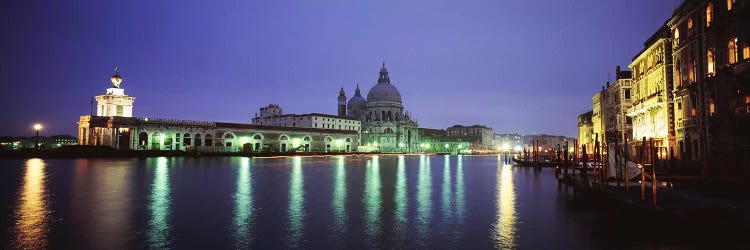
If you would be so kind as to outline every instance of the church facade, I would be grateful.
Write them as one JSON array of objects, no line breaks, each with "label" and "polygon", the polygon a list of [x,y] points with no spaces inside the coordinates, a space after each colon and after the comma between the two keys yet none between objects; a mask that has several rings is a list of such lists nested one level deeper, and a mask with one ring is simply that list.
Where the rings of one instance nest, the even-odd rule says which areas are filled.
[{"label": "church facade", "polygon": [[338,115],[361,120],[361,141],[363,148],[370,148],[376,151],[391,153],[414,153],[419,152],[419,141],[418,124],[405,109],[400,92],[391,82],[388,72],[384,64],[380,70],[377,83],[369,90],[366,100],[362,95],[357,85],[354,96],[347,102],[343,88],[339,91],[338,102]]}]

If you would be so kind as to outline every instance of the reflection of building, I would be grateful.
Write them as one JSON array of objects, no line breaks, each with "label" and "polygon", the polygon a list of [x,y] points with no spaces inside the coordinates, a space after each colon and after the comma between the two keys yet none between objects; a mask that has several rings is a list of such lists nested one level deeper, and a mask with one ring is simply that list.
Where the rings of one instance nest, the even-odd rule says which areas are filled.
[{"label": "reflection of building", "polygon": [[493,129],[486,126],[480,125],[465,126],[461,125],[455,125],[446,129],[449,137],[458,139],[465,142],[470,142],[470,149],[477,151],[486,151],[495,149],[494,134]]},{"label": "reflection of building", "polygon": [[617,142],[622,143],[625,138],[629,138],[632,133],[632,123],[630,118],[626,116],[628,108],[631,108],[631,98],[632,76],[631,71],[621,71],[619,66],[616,67],[616,81],[611,85],[607,82],[607,87],[602,95],[601,108],[603,122],[605,130],[605,135],[603,139],[604,143],[608,144]]},{"label": "reflection of building", "polygon": [[410,114],[404,110],[401,96],[397,88],[391,83],[388,71],[383,64],[379,74],[378,83],[373,86],[368,92],[366,100],[361,96],[358,85],[355,91],[355,96],[350,99],[348,103],[344,101],[346,98],[343,89],[339,90],[338,105],[339,115],[343,117],[343,110],[347,111],[346,116],[355,119],[362,121],[362,144],[368,147],[372,147],[381,152],[418,152],[419,146],[417,126],[417,122],[412,119]]},{"label": "reflection of building", "polygon": [[578,142],[582,151],[583,146],[590,150],[594,146],[593,129],[593,124],[592,119],[593,111],[589,111],[578,116]]},{"label": "reflection of building", "polygon": [[[78,142],[82,145],[105,145],[120,149],[145,150],[183,150],[205,152],[281,152],[294,151],[317,152],[342,151],[356,151],[359,141],[359,132],[355,129],[347,130],[301,127],[291,127],[184,120],[132,117],[132,106],[115,107],[113,113],[110,105],[98,105],[97,112],[98,116],[80,116]],[[124,90],[118,87],[123,79],[117,73],[112,78],[114,87],[108,90],[104,103],[121,103],[135,98],[124,95]],[[282,114],[280,109],[266,110],[270,113]]]},{"label": "reflection of building", "polygon": [[[252,124],[259,125],[280,126],[289,127],[312,128],[319,128],[339,130],[351,130],[360,131],[361,123],[359,120],[325,114],[314,113],[306,114],[282,114],[280,107],[274,104],[272,104],[267,107],[261,108],[261,115],[257,116],[252,119]],[[270,109],[274,110],[272,114],[266,111]]]},{"label": "reflection of building", "polygon": [[643,139],[654,140],[654,146],[661,148],[662,157],[666,157],[670,149],[674,150],[674,107],[672,103],[672,73],[671,42],[668,29],[664,26],[645,43],[645,49],[634,58],[630,66],[633,71],[633,105],[628,111],[628,116],[633,120],[633,133],[631,145],[640,145]]}]

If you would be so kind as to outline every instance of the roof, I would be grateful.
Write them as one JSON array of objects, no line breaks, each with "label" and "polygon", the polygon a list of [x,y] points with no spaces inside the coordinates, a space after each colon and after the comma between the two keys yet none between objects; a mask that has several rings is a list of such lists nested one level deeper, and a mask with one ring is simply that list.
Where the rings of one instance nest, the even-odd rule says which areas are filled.
[{"label": "roof", "polygon": [[317,116],[324,117],[341,119],[359,121],[358,119],[351,118],[334,115],[318,113],[309,113],[305,114],[293,114],[275,115],[267,117],[261,118],[258,119],[262,119],[275,118],[288,117],[298,117]]},{"label": "roof", "polygon": [[492,128],[482,125],[473,125],[469,126],[459,125],[455,125],[448,128],[449,130],[452,129],[460,129],[475,128],[492,129]]},{"label": "roof", "polygon": [[216,128],[219,129],[229,128],[230,129],[247,129],[270,130],[293,131],[308,132],[327,133],[350,134],[354,135],[359,134],[359,131],[353,130],[338,130],[332,129],[312,128],[292,127],[276,126],[260,125],[248,124],[236,123],[216,122]]}]

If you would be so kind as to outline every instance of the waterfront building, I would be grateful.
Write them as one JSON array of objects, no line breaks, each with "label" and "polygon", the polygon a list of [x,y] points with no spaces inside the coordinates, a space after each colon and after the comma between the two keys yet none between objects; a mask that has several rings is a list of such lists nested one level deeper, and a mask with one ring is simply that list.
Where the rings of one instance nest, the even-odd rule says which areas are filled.
[{"label": "waterfront building", "polygon": [[593,148],[594,144],[594,131],[592,118],[593,116],[593,111],[589,111],[578,116],[578,141],[579,147],[582,151],[583,145],[589,150]]},{"label": "waterfront building", "polygon": [[673,86],[672,43],[668,27],[664,26],[644,43],[644,49],[634,57],[632,62],[629,66],[633,71],[632,106],[626,114],[633,122],[633,132],[630,144],[636,147],[642,147],[641,143],[644,137],[649,141],[653,140],[655,147],[659,148],[658,156],[663,159],[673,157],[679,157],[679,150],[675,150],[675,142],[674,110],[672,90]]},{"label": "waterfront building", "polygon": [[[623,143],[625,138],[630,138],[632,133],[632,122],[630,118],[626,116],[628,110],[632,105],[632,95],[631,91],[632,85],[632,75],[631,71],[624,71],[620,70],[620,66],[617,66],[615,74],[616,79],[613,84],[607,83],[607,87],[602,96],[601,109],[605,132],[602,145],[607,145],[615,143]],[[602,151],[607,151],[606,146]]]},{"label": "waterfront building", "polygon": [[517,134],[494,134],[495,149],[500,151],[507,152],[512,151],[514,152],[522,150],[523,145],[522,135],[516,133]]},{"label": "waterfront building", "polygon": [[695,42],[688,40],[688,47],[693,43],[698,56],[697,85],[700,103],[698,114],[701,151],[706,156],[701,159],[705,165],[707,177],[750,175],[750,129],[750,85],[750,24],[750,2],[729,0],[725,1],[713,0],[715,1],[695,1],[681,4],[670,21],[674,30],[691,32],[688,22],[693,19]]},{"label": "waterfront building", "polygon": [[469,142],[463,141],[458,138],[449,136],[447,130],[438,129],[418,128],[420,143],[419,142],[420,152],[427,153],[449,153],[453,154],[462,153],[472,153]]},{"label": "waterfront building", "polygon": [[462,141],[470,143],[470,149],[476,152],[491,151],[495,151],[494,133],[492,128],[482,125],[462,126],[464,125],[455,125],[446,129],[449,137],[460,139]]},{"label": "waterfront building", "polygon": [[10,137],[11,136],[0,137],[0,150],[8,150],[25,149],[23,148],[31,149],[36,148],[36,143],[38,142],[40,148],[45,149],[53,149],[62,147],[66,146],[77,145],[77,138],[73,136],[67,135],[55,135],[51,136],[41,136],[37,138],[36,136]]},{"label": "waterfront building", "polygon": [[[344,152],[357,151],[360,135],[357,129],[348,130],[327,128],[293,127],[186,120],[132,117],[132,112],[127,112],[128,108],[125,104],[122,109],[116,106],[113,113],[111,105],[97,105],[97,116],[87,115],[81,116],[79,122],[78,143],[82,145],[104,145],[119,149],[142,150],[178,150],[202,152],[305,152]],[[115,91],[107,90],[108,98],[101,98],[107,104],[124,100],[131,100],[135,98],[124,95],[124,90],[120,88],[122,77],[117,73],[111,78]],[[281,109],[277,105],[261,111],[264,115],[275,114],[281,115]],[[128,109],[132,110],[132,104]]]},{"label": "waterfront building", "polygon": [[259,125],[291,127],[308,128],[318,128],[340,130],[347,130],[360,131],[361,127],[361,121],[346,117],[318,113],[298,114],[283,114],[279,105],[275,104],[271,104],[268,106],[260,109],[260,115],[256,115],[256,117],[252,118],[252,124]]},{"label": "waterfront building", "polygon": [[535,140],[542,151],[551,151],[555,150],[558,146],[564,149],[566,141],[568,144],[568,150],[573,150],[574,144],[574,140],[577,138],[572,138],[564,136],[553,135],[543,134],[537,135],[527,135],[523,136],[524,146],[527,147],[532,147]]},{"label": "waterfront building", "polygon": [[[605,132],[604,120],[602,110],[602,99],[604,91],[604,87],[602,87],[602,91],[595,93],[592,99],[592,132],[591,136],[592,144],[587,147],[587,151],[591,152],[593,148],[593,142],[596,141],[602,143]],[[581,146],[581,151],[583,148]]]},{"label": "waterfront building", "polygon": [[405,109],[400,92],[392,83],[388,71],[383,64],[376,84],[369,90],[366,100],[362,97],[358,85],[353,97],[346,104],[343,87],[339,92],[337,108],[340,116],[343,116],[342,110],[346,110],[346,118],[361,120],[361,131],[362,145],[366,148],[371,148],[375,151],[388,152],[414,153],[419,151],[418,124]]},{"label": "waterfront building", "polygon": [[667,21],[672,40],[673,80],[673,98],[675,114],[675,139],[679,149],[678,154],[682,159],[689,160],[703,161],[706,148],[705,128],[704,119],[700,119],[704,114],[705,103],[702,86],[705,76],[704,72],[709,71],[703,63],[706,55],[703,43],[706,19],[704,17],[702,7],[706,1],[683,1],[681,5],[674,11],[671,19]]}]

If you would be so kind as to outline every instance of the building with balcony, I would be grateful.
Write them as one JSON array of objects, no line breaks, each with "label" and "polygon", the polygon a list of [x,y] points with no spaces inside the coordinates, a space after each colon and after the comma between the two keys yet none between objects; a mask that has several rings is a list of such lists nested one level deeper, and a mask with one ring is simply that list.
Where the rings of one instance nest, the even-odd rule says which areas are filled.
[{"label": "building with balcony", "polygon": [[644,43],[644,50],[634,57],[632,62],[629,66],[633,71],[632,107],[628,109],[627,115],[632,121],[632,136],[630,144],[640,148],[644,138],[649,141],[653,141],[655,147],[659,148],[659,155],[662,159],[670,157],[679,157],[680,150],[676,150],[673,96],[672,94],[673,86],[672,43],[668,27],[664,26]]}]

